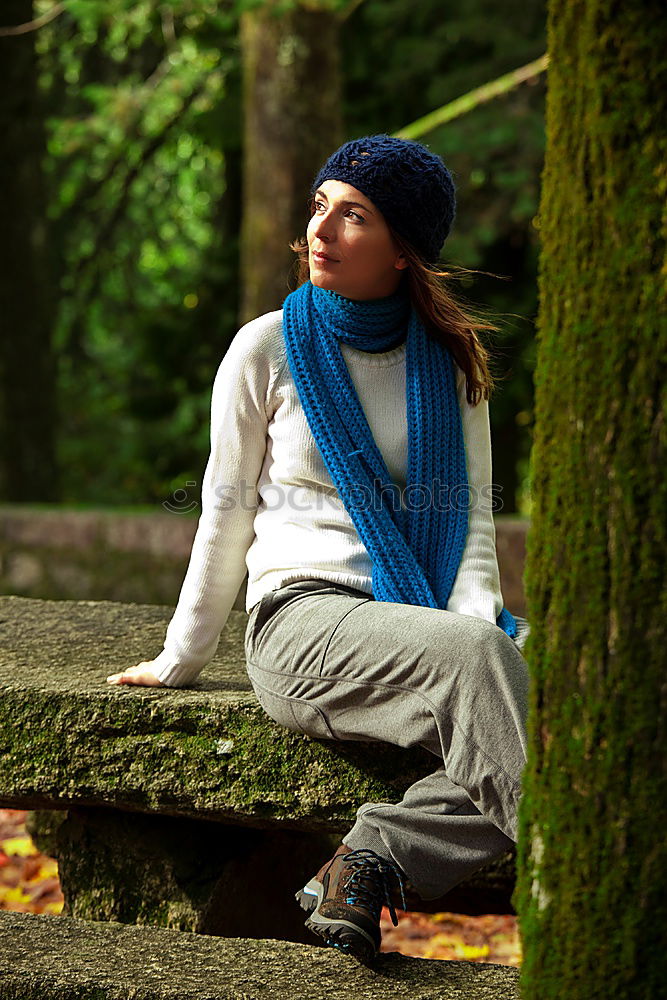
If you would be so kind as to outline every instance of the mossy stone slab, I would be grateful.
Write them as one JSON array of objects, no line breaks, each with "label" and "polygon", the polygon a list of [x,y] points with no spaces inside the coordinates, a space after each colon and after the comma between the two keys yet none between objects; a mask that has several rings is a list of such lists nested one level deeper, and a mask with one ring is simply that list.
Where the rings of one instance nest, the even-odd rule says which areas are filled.
[{"label": "mossy stone slab", "polygon": [[0,598],[0,804],[22,808],[64,808],[70,805],[106,805],[121,809],[212,819],[265,828],[273,824],[304,830],[347,831],[360,804],[369,801],[399,801],[408,785],[437,767],[438,761],[420,748],[407,750],[386,744],[315,740],[277,725],[258,705],[246,674],[243,640],[247,618],[244,612],[232,611],[222,634],[217,654],[192,687],[179,689],[108,685],[106,675],[158,654],[173,608],[160,606],[87,601],[53,601],[12,596]]},{"label": "mossy stone slab", "polygon": [[0,913],[0,1000],[283,1000],[487,1000],[518,1000],[518,970],[498,965],[415,959],[392,953],[379,955],[373,967],[367,967],[333,949],[316,947],[284,941],[216,937],[158,928],[96,922],[58,916]]}]

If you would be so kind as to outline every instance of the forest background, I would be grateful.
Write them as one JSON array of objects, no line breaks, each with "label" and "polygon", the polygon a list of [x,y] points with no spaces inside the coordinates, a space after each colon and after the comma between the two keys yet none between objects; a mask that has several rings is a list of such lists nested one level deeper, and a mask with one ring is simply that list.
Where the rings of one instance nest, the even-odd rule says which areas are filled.
[{"label": "forest background", "polygon": [[[53,462],[47,482],[17,491],[9,464],[0,478],[0,499],[153,511],[189,483],[199,483],[208,454],[210,395],[217,366],[240,325],[240,246],[244,149],[240,16],[264,0],[172,0],[65,0],[55,17],[35,31],[37,93],[33,148],[42,166],[32,207],[42,204],[47,264],[40,293],[48,306],[54,395],[35,393],[31,364],[12,364],[3,352],[2,385],[19,386],[35,407],[51,407]],[[540,179],[544,154],[544,73],[420,136],[451,168],[457,185],[458,215],[442,256],[445,262],[490,273],[454,283],[457,293],[501,324],[501,332],[486,337],[498,382],[491,404],[495,483],[499,485],[503,513],[530,515],[529,459],[533,410]],[[350,0],[340,35],[344,138],[399,130],[427,113],[541,56],[546,48],[546,0],[468,0],[464,5],[432,0]],[[54,12],[53,2],[33,4],[34,17]],[[2,338],[21,338],[20,313],[17,329],[4,328]],[[266,176],[267,204],[271,204],[271,176]],[[303,233],[307,223],[307,195],[304,191]],[[326,80],[314,80],[313,87],[326,88]],[[289,232],[285,244],[302,234]]]}]

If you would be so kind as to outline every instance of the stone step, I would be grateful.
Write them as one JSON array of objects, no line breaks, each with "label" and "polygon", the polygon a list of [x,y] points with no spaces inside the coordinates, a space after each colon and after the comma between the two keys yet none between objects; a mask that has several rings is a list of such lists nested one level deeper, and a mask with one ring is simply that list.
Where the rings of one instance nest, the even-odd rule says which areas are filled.
[{"label": "stone step", "polygon": [[371,968],[335,950],[282,941],[216,937],[142,926],[87,921],[64,917],[0,912],[0,1000],[284,1000],[456,1000],[519,1000],[518,969],[490,964],[414,959],[396,953],[380,954]]}]

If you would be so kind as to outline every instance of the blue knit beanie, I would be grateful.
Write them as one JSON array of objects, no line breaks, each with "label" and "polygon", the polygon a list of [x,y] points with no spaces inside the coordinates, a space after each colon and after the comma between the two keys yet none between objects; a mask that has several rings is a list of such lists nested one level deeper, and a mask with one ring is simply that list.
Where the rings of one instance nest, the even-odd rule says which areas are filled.
[{"label": "blue knit beanie", "polygon": [[420,143],[381,134],[355,139],[345,143],[329,157],[320,170],[311,188],[311,196],[328,179],[349,183],[368,197],[380,210],[388,223],[398,235],[406,239],[428,264],[437,262],[440,251],[451,229],[456,209],[455,186],[451,175],[441,158]]}]

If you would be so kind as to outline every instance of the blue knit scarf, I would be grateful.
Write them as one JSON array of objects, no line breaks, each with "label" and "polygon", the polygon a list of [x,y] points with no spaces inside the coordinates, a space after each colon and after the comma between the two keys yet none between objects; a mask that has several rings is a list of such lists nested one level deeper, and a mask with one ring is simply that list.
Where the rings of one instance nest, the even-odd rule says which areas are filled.
[{"label": "blue knit scarf", "polygon": [[[469,494],[464,441],[452,354],[427,334],[406,293],[401,290],[385,298],[357,302],[306,282],[286,298],[283,305],[283,331],[289,366],[308,422],[328,471],[372,561],[372,587],[375,600],[446,609],[466,543]],[[343,357],[339,342],[373,353],[389,350],[406,340],[406,385],[408,440],[408,463],[405,508],[400,504],[400,490],[391,477],[376,444]],[[516,620],[505,607],[495,623],[511,637],[516,635]]]}]

